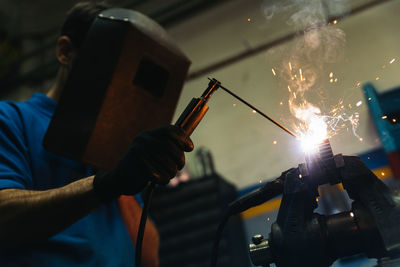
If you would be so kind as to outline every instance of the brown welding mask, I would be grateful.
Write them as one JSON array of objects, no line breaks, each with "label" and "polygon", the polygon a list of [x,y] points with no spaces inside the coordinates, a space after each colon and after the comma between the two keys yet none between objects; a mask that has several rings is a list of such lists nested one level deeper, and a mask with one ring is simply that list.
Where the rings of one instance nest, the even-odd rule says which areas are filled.
[{"label": "brown welding mask", "polygon": [[154,128],[171,122],[190,63],[188,59],[170,39],[165,30],[152,20],[140,13],[130,10],[116,8],[105,10],[95,19],[77,56],[43,142],[45,148],[49,151],[86,164],[105,170],[112,168],[123,156],[135,136],[141,131]]}]

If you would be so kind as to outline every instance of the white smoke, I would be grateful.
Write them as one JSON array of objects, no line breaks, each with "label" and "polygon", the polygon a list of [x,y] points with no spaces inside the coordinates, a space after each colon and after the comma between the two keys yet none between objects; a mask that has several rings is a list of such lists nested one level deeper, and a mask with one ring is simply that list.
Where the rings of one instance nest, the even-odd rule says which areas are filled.
[{"label": "white smoke", "polygon": [[270,19],[276,16],[291,13],[287,22],[297,34],[293,44],[288,51],[284,51],[281,63],[277,70],[280,74],[281,82],[283,87],[288,89],[290,95],[289,100],[289,108],[291,113],[299,120],[295,127],[299,132],[312,131],[316,121],[326,120],[327,111],[320,110],[321,100],[320,92],[324,90],[322,87],[322,79],[326,79],[326,69],[327,65],[342,59],[344,55],[345,41],[345,32],[329,20],[334,17],[340,17],[347,13],[348,9],[347,1],[341,0],[290,0],[278,1],[264,0],[262,7],[266,18]]}]

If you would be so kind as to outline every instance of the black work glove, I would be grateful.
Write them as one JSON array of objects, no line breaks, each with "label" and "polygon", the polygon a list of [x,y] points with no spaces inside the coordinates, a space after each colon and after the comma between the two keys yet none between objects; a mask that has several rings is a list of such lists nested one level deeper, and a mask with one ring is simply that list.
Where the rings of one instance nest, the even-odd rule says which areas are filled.
[{"label": "black work glove", "polygon": [[151,181],[161,184],[167,184],[171,178],[175,177],[178,170],[182,169],[185,163],[184,151],[188,152],[193,150],[193,144],[191,140],[180,127],[172,125],[168,125],[153,130],[141,132],[133,141],[127,153],[121,161],[110,171],[96,174],[93,184],[96,194],[102,199],[106,201],[117,197],[121,195],[133,195],[139,192]]}]

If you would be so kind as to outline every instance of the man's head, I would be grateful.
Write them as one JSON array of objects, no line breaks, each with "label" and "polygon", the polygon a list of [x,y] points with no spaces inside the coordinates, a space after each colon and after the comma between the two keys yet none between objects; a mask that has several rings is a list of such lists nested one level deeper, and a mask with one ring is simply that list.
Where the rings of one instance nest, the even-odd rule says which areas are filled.
[{"label": "man's head", "polygon": [[63,88],[76,55],[83,42],[90,27],[97,15],[104,10],[110,8],[110,6],[103,2],[99,3],[89,2],[80,2],[75,5],[68,11],[66,19],[61,29],[60,37],[58,38],[56,46],[56,56],[60,66],[55,84],[48,94],[50,97],[57,100]]},{"label": "man's head", "polygon": [[103,2],[99,3],[89,2],[79,2],[69,10],[67,14],[67,17],[61,29],[61,36],[67,36],[72,43],[75,49],[79,49],[82,44],[89,29],[92,23],[98,14],[102,11],[110,7],[109,5]]}]

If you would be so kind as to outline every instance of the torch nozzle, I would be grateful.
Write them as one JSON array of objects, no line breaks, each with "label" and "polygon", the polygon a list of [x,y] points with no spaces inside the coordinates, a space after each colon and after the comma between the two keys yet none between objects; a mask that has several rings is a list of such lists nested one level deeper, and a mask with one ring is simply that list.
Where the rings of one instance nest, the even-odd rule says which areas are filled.
[{"label": "torch nozzle", "polygon": [[207,102],[214,92],[220,87],[221,83],[217,80],[215,78],[211,79],[209,78],[210,81],[208,87],[203,93],[201,96],[201,99],[203,99],[203,101]]}]

